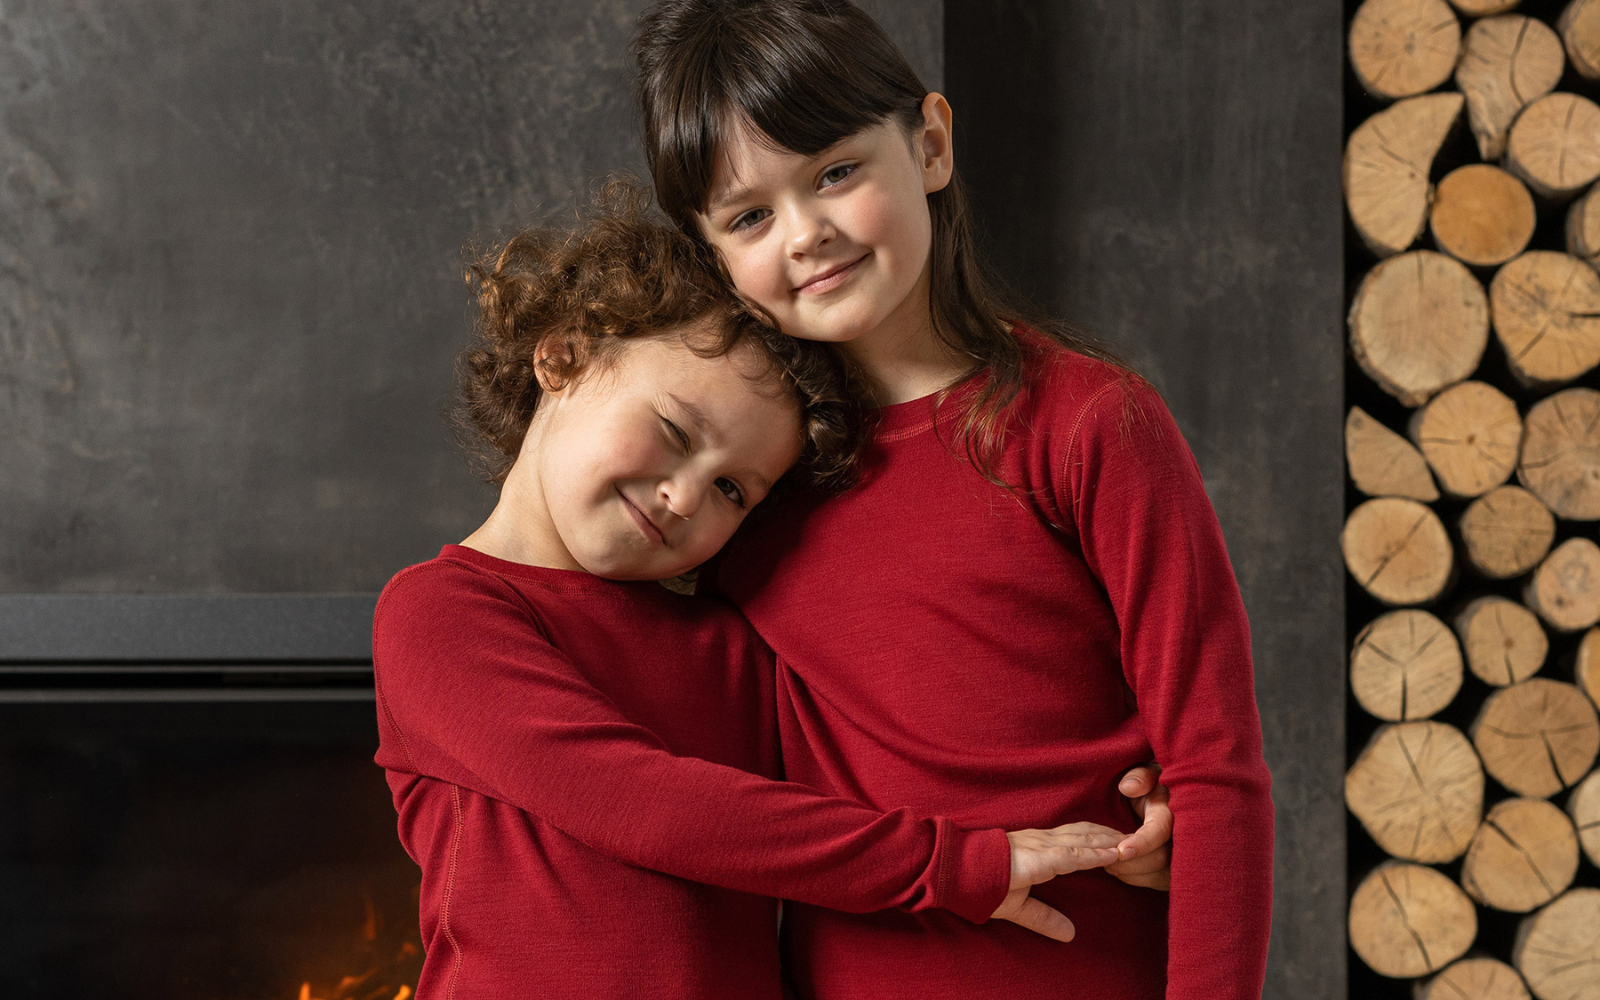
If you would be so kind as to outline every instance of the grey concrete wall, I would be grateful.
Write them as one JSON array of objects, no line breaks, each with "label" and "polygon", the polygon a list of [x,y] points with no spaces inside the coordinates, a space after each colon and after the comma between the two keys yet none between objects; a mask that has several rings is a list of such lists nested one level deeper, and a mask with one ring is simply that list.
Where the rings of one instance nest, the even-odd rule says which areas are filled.
[{"label": "grey concrete wall", "polygon": [[[470,478],[440,419],[449,392],[451,359],[468,332],[461,246],[570,212],[596,178],[619,168],[641,171],[625,45],[643,0],[466,4],[436,0],[195,4],[179,0],[77,0],[7,5],[0,28],[0,573],[0,592],[313,592],[377,590],[392,572],[472,530],[493,496]],[[936,0],[879,0],[871,6],[933,84],[942,74],[942,5]]]},{"label": "grey concrete wall", "polygon": [[1336,543],[1342,522],[1342,221],[1340,196],[1342,13],[1340,2],[1107,0],[1037,3],[1014,0],[946,0],[946,80],[955,111],[958,164],[974,190],[994,262],[1039,306],[1098,335],[1161,388],[1195,451],[1224,529],[1252,622],[1258,692],[1278,813],[1275,911],[1267,996],[1288,999],[1345,997],[1343,759],[1343,571]]}]

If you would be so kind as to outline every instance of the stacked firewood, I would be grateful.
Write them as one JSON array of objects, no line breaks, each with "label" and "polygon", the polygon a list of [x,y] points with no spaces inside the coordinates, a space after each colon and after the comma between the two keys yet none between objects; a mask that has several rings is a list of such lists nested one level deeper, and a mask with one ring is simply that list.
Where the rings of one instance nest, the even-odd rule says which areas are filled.
[{"label": "stacked firewood", "polygon": [[1345,440],[1353,497],[1341,544],[1356,591],[1349,683],[1364,716],[1352,715],[1352,732],[1371,737],[1355,754],[1345,778],[1346,805],[1385,860],[1353,871],[1348,933],[1356,956],[1380,976],[1413,980],[1419,1000],[1600,1000],[1600,726],[1600,395],[1600,105],[1600,0],[1454,0],[1367,0],[1354,11],[1347,36],[1360,120],[1348,136],[1342,173],[1358,275],[1348,314],[1350,353],[1362,376],[1351,378]]}]

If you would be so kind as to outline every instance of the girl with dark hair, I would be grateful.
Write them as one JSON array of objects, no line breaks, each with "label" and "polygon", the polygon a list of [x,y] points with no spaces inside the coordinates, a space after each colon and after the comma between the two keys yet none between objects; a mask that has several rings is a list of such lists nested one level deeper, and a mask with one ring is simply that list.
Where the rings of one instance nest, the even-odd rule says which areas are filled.
[{"label": "girl with dark hair", "polygon": [[1126,829],[1135,822],[1115,783],[1129,765],[1158,760],[1174,818],[1169,897],[1091,870],[1039,887],[1034,894],[1077,919],[1077,938],[1068,946],[931,911],[845,914],[801,903],[785,909],[785,956],[804,998],[973,997],[1257,998],[1264,974],[1271,897],[1272,809],[1253,685],[1247,621],[1220,531],[1193,458],[1158,393],[1114,357],[1064,327],[1032,319],[997,292],[980,267],[954,161],[952,109],[943,96],[928,92],[877,24],[846,0],[660,0],[642,15],[635,45],[646,151],[660,203],[683,230],[709,246],[742,298],[790,337],[831,345],[852,370],[858,400],[875,411],[857,486],[846,494],[786,497],[754,516],[700,580],[735,601],[778,655],[781,741],[789,778],[876,806],[948,814],[969,825],[1049,825],[1070,817]]},{"label": "girl with dark hair", "polygon": [[423,870],[420,906],[426,956],[418,997],[709,1000],[780,1000],[775,896],[852,910],[943,908],[965,920],[1006,919],[1061,940],[1071,936],[1064,918],[1027,894],[1030,886],[1057,874],[1114,862],[1121,834],[1089,823],[1008,833],[902,809],[879,810],[778,779],[773,656],[736,611],[720,600],[682,596],[655,584],[705,562],[780,482],[827,482],[850,464],[856,437],[838,362],[822,347],[786,338],[748,316],[716,276],[701,245],[646,216],[625,188],[575,232],[529,230],[471,269],[480,305],[480,338],[462,357],[463,420],[489,453],[488,474],[502,489],[490,518],[462,543],[396,575],[381,595],[373,625],[380,745],[405,847]]}]

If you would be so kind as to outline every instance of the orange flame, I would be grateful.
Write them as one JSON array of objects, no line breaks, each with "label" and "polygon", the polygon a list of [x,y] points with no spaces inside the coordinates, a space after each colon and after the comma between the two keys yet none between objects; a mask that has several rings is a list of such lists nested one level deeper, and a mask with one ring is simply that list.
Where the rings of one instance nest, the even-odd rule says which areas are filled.
[{"label": "orange flame", "polygon": [[344,976],[328,994],[314,993],[311,981],[302,982],[297,1000],[410,1000],[415,988],[401,980],[408,978],[415,982],[417,960],[421,955],[420,941],[415,940],[415,932],[387,953],[394,956],[385,962],[375,954],[384,946],[380,940],[383,923],[370,895],[364,892],[365,916],[359,935],[360,950],[365,956],[368,967],[362,974]]}]

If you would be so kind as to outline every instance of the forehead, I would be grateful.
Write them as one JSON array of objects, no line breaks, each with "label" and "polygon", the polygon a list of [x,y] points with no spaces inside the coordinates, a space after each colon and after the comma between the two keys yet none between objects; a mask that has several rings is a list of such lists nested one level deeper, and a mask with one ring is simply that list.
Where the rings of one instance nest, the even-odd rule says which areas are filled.
[{"label": "forehead", "polygon": [[740,340],[728,353],[707,357],[702,352],[716,345],[716,333],[704,326],[693,325],[666,334],[635,342],[624,355],[629,381],[645,391],[665,392],[694,403],[703,415],[736,421],[751,409],[798,414],[799,405],[769,359],[749,340]]},{"label": "forehead", "polygon": [[909,138],[895,121],[887,120],[846,135],[827,147],[811,154],[801,153],[782,147],[746,119],[739,119],[729,129],[714,162],[706,210],[707,214],[725,206],[764,184],[804,170],[816,163],[844,154],[875,153],[890,145],[910,153]]}]

